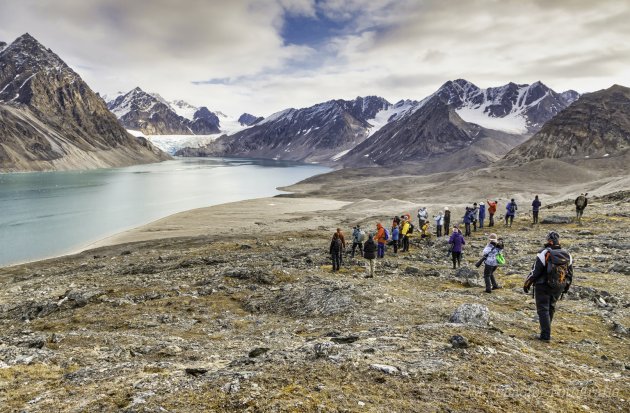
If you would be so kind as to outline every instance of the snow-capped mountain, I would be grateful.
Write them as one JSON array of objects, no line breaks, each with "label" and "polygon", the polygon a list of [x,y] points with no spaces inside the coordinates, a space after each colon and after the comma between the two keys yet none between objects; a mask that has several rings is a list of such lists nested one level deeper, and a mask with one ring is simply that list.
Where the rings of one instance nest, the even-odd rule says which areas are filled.
[{"label": "snow-capped mountain", "polygon": [[317,162],[327,161],[343,152],[349,150],[367,138],[373,125],[367,121],[375,118],[379,112],[389,109],[392,105],[384,99],[376,96],[370,96],[347,100],[333,100],[302,109],[288,109],[275,113],[264,119],[256,122],[250,127],[231,136],[224,136],[202,148],[185,149],[177,153],[187,156],[231,155]]},{"label": "snow-capped mountain", "polygon": [[155,148],[143,138],[136,138],[128,134],[113,115],[109,112],[103,100],[58,56],[28,34],[24,34],[0,52],[0,171],[82,169],[128,165],[158,161],[168,158],[165,154]]},{"label": "snow-capped mountain", "polygon": [[458,79],[454,81],[448,81],[435,93],[441,97],[456,110],[457,114],[465,121],[477,124],[486,128],[498,130],[510,133],[532,133],[537,131],[549,120],[576,100],[580,95],[576,92],[571,90],[561,93],[557,93],[539,81],[530,85],[510,83],[503,86],[482,89],[464,79]]},{"label": "snow-capped mountain", "polygon": [[250,126],[264,119],[261,117],[257,117],[248,113],[243,113],[238,119],[238,123],[243,126]]}]

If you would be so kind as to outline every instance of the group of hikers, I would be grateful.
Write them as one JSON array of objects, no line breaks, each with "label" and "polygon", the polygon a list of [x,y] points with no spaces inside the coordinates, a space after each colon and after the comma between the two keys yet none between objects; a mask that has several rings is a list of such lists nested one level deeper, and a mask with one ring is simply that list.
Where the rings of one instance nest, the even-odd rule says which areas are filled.
[{"label": "group of hikers", "polygon": [[[567,291],[572,281],[573,269],[571,255],[560,247],[559,234],[553,231],[548,234],[544,248],[538,255],[523,288],[527,294],[533,285],[535,293],[537,311],[539,316],[541,333],[536,338],[545,341],[550,341],[551,325],[556,303],[563,293]],[[367,262],[367,278],[374,278],[376,260],[384,258],[387,246],[393,247],[393,254],[409,251],[409,239],[416,232],[410,213],[394,217],[390,228],[386,228],[380,223],[376,223],[376,230],[366,232],[357,224],[352,230],[352,246],[350,255],[354,259],[357,248]],[[463,248],[466,243],[465,236],[471,236],[471,224],[474,231],[484,228],[486,213],[488,214],[488,226],[492,228],[499,201],[487,201],[487,209],[485,203],[473,203],[472,207],[467,206],[462,220],[465,226],[465,235],[460,229],[458,224],[451,225],[451,212],[448,206],[434,216],[437,237],[448,236],[449,254],[452,260],[453,269],[460,268]],[[494,275],[498,267],[505,264],[504,243],[494,232],[488,236],[488,241],[476,266],[484,265],[484,281],[486,294],[501,288]],[[334,272],[341,268],[343,254],[346,250],[345,236],[338,227],[332,238],[330,249]],[[417,215],[421,238],[429,238],[429,214],[426,207],[420,207]],[[505,227],[511,227],[518,207],[513,198],[506,204]],[[575,201],[577,219],[579,224],[587,204],[587,192],[577,197]],[[537,194],[532,202],[532,224],[538,224],[539,212],[542,204]]]}]

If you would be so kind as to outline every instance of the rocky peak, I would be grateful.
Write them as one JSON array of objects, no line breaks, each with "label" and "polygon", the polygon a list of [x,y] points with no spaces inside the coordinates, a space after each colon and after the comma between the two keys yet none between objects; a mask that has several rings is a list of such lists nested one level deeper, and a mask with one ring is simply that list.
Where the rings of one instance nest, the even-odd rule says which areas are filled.
[{"label": "rocky peak", "polygon": [[573,90],[568,90],[561,93],[560,94],[562,97],[567,103],[567,104],[571,104],[578,99],[579,99],[580,95],[577,91]]},{"label": "rocky peak", "polygon": [[0,41],[0,52],[1,52],[7,47],[7,43],[3,41]]},{"label": "rocky peak", "polygon": [[257,122],[258,122],[263,119],[261,117],[257,117],[248,113],[243,113],[238,119],[239,124],[240,124],[244,126],[250,126]]}]

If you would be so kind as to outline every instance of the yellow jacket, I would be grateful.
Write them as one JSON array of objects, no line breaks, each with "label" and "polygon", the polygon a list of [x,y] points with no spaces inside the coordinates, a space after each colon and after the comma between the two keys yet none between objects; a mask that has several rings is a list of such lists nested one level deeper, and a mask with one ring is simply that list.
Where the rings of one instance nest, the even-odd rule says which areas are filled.
[{"label": "yellow jacket", "polygon": [[408,231],[409,231],[410,225],[409,221],[404,221],[402,226],[401,233],[403,236],[407,235]]}]

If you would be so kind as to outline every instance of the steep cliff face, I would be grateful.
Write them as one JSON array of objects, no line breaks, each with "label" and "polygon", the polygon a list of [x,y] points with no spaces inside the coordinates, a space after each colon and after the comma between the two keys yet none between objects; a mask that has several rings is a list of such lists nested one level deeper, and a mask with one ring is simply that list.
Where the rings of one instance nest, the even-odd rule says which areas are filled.
[{"label": "steep cliff face", "polygon": [[127,165],[160,161],[169,157],[153,147],[146,140],[129,135],[108,110],[104,101],[89,88],[87,84],[55,54],[26,33],[0,52],[0,158],[0,171],[11,171],[77,169]]},{"label": "steep cliff face", "polygon": [[506,157],[506,161],[524,162],[545,158],[599,157],[620,155],[630,149],[630,88],[615,85],[607,89],[583,95],[580,99],[547,123],[543,128],[528,141],[508,153]]}]

